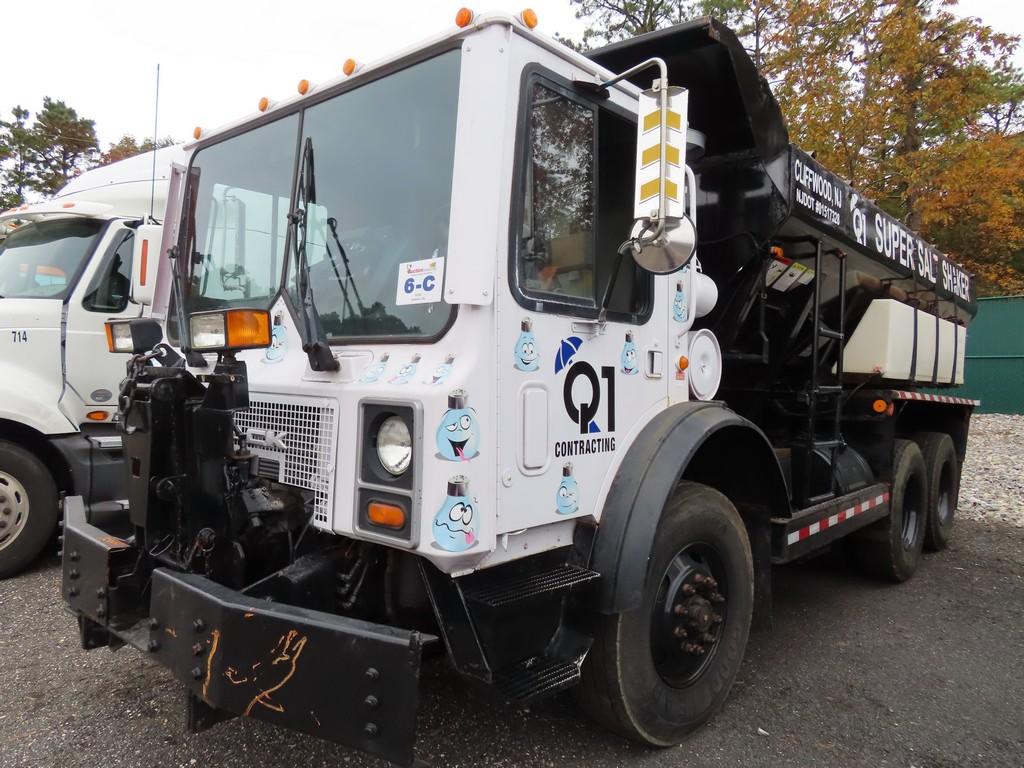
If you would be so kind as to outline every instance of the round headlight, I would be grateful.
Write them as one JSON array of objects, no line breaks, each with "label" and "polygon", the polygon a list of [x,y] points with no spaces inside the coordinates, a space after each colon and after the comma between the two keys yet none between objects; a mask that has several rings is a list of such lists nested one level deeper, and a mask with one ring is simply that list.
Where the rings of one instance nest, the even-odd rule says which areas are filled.
[{"label": "round headlight", "polygon": [[391,474],[397,476],[403,474],[409,467],[412,456],[412,439],[408,428],[404,420],[397,416],[390,416],[383,421],[377,433],[377,453],[382,466]]}]

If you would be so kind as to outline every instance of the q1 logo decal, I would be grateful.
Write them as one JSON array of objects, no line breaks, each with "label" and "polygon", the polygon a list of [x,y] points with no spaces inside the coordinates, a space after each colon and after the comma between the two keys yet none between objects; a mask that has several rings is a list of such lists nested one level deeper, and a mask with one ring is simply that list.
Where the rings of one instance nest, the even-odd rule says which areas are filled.
[{"label": "q1 logo decal", "polygon": [[[595,368],[585,361],[579,361],[572,364],[567,373],[563,388],[563,396],[565,409],[570,418],[579,425],[580,434],[598,433],[602,431],[595,421],[599,411],[602,398],[601,383]],[[605,416],[608,432],[615,432],[615,368],[611,366],[601,366],[601,377],[606,381],[607,401],[605,409]],[[574,390],[587,388],[574,386],[579,378],[585,378],[589,384],[589,395],[584,394],[577,403]]]}]

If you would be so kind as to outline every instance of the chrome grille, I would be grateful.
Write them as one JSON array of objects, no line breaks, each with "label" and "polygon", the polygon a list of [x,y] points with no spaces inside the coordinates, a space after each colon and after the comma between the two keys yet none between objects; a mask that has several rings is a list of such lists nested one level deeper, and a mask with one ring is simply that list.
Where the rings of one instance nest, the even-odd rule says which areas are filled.
[{"label": "chrome grille", "polygon": [[314,492],[314,526],[330,529],[337,431],[336,408],[331,402],[323,399],[290,397],[281,395],[263,396],[250,396],[250,409],[236,413],[236,424],[246,435],[249,450],[256,456],[258,468],[270,470],[276,462],[279,467],[278,477],[282,483]]}]

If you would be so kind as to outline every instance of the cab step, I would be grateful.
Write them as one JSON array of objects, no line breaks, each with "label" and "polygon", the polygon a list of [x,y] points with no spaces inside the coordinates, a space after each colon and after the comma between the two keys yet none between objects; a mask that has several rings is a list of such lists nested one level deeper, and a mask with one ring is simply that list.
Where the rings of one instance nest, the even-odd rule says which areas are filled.
[{"label": "cab step", "polygon": [[520,705],[525,705],[539,699],[553,695],[578,683],[581,677],[582,655],[579,659],[566,661],[539,656],[528,659],[496,672],[494,678],[494,685],[500,695],[510,702]]},{"label": "cab step", "polygon": [[600,575],[596,572],[573,564],[559,564],[539,572],[517,574],[495,581],[474,585],[464,589],[464,595],[467,601],[493,609],[504,608],[520,602],[530,601],[543,596],[563,594],[576,587],[594,580]]}]

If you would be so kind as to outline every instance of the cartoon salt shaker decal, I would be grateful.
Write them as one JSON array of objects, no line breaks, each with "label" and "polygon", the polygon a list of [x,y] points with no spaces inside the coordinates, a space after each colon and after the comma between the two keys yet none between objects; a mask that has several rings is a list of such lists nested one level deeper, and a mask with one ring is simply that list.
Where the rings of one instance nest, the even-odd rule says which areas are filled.
[{"label": "cartoon salt shaker decal", "polygon": [[379,360],[368,367],[360,381],[363,383],[373,383],[378,381],[382,377],[386,370],[390,357],[389,353],[386,352],[381,354]]},{"label": "cartoon salt shaker decal", "polygon": [[625,335],[625,342],[622,350],[620,359],[621,365],[621,372],[627,375],[634,375],[639,372],[638,365],[638,354],[636,346],[633,340],[633,331],[627,331]]},{"label": "cartoon salt shaker decal", "polygon": [[[676,322],[685,323],[688,319],[688,308],[686,295],[684,291],[685,279],[679,279],[676,284],[676,290],[673,302],[673,318]],[[684,267],[683,272],[684,277],[687,273],[689,267]]]},{"label": "cartoon salt shaker decal", "polygon": [[454,475],[447,482],[447,494],[433,521],[433,536],[437,547],[450,552],[461,552],[470,548],[477,542],[475,511],[475,500],[469,496],[468,479],[463,475]]},{"label": "cartoon salt shaker decal", "polygon": [[455,358],[453,354],[448,354],[443,362],[436,367],[430,380],[424,380],[424,383],[435,385],[443,384],[451,374]]},{"label": "cartoon salt shaker decal", "polygon": [[266,350],[264,358],[264,362],[269,363],[276,363],[281,361],[285,357],[287,342],[287,330],[282,324],[282,318],[280,314],[274,316],[271,339],[271,344]]},{"label": "cartoon salt shaker decal", "polygon": [[532,331],[532,320],[525,317],[521,322],[521,332],[515,345],[514,352],[514,367],[521,371],[528,372],[539,370],[539,354],[537,350],[536,340]]},{"label": "cartoon salt shaker decal", "polygon": [[401,367],[396,375],[389,380],[389,384],[400,385],[408,383],[415,375],[421,356],[419,353],[413,355],[410,361]]},{"label": "cartoon salt shaker decal", "polygon": [[467,406],[468,396],[464,390],[458,389],[450,392],[448,399],[448,409],[442,417],[436,433],[436,442],[438,450],[438,457],[450,461],[468,461],[479,455],[479,427],[475,410]]},{"label": "cartoon salt shaker decal", "polygon": [[571,462],[566,462],[563,467],[561,480],[556,493],[556,511],[561,515],[568,515],[575,514],[579,508],[579,497],[578,484],[572,473],[573,468]]}]

